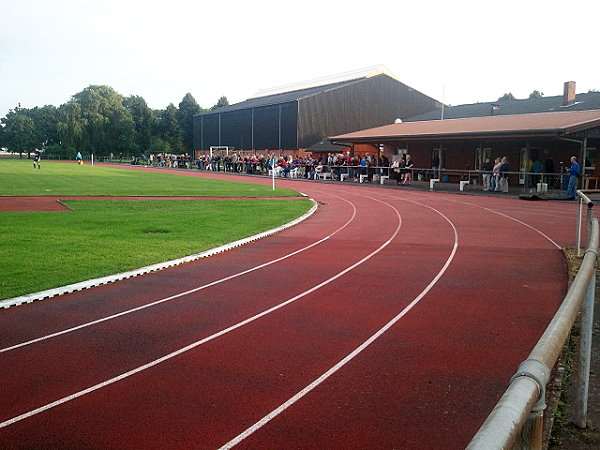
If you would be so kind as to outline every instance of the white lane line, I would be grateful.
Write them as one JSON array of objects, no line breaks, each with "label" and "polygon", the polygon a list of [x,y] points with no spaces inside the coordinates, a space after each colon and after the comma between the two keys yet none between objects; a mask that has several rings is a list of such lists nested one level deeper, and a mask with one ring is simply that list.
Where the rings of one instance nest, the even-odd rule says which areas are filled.
[{"label": "white lane line", "polygon": [[43,341],[69,333],[123,316],[179,298],[211,287],[261,269],[284,260],[316,246],[326,241],[348,226],[356,218],[356,207],[350,202],[340,197],[334,196],[347,203],[352,207],[352,213],[350,218],[340,227],[330,234],[319,240],[305,247],[288,254],[281,257],[246,270],[209,283],[156,301],[127,310],[73,327],[43,336],[24,342],[0,349],[0,353],[11,351],[22,347]]},{"label": "white lane line", "polygon": [[[563,248],[550,237],[540,230],[516,218],[501,212],[492,209],[487,207],[468,202],[452,199],[444,199],[456,203],[467,205],[482,209],[487,211],[518,223],[526,227],[539,234],[553,245],[558,249],[562,249]],[[425,197],[422,194],[421,197]]]},{"label": "white lane line", "polygon": [[8,308],[51,298],[74,292],[88,289],[157,271],[209,257],[278,233],[287,229],[309,218],[317,210],[317,204],[313,199],[309,199],[313,202],[312,208],[306,213],[300,217],[290,222],[270,230],[211,249],[198,253],[186,256],[173,260],[161,262],[129,271],[110,275],[63,286],[12,298],[0,300],[0,308]]},{"label": "white lane line", "polygon": [[213,340],[287,306],[329,284],[361,265],[379,253],[388,246],[398,233],[401,226],[401,217],[396,209],[386,204],[396,211],[398,219],[398,225],[392,236],[372,252],[355,263],[333,276],[305,291],[283,302],[264,311],[182,348],[155,360],[105,381],[40,407],[17,416],[0,423],[0,429],[20,421],[31,417],[105,387],[148,369]]},{"label": "white lane line", "polygon": [[526,227],[539,234],[547,240],[558,249],[562,249],[562,247],[546,234],[540,230],[516,218],[500,212],[493,210],[489,208],[474,204],[465,202],[465,204],[477,207],[488,211],[506,218],[510,220],[514,221]]},{"label": "white lane line", "polygon": [[219,448],[219,450],[225,450],[233,447],[257,431],[288,408],[297,402],[325,381],[358,355],[393,326],[421,301],[439,280],[445,272],[453,260],[458,248],[458,233],[453,223],[442,213],[434,208],[423,205],[439,214],[449,223],[453,230],[454,234],[454,241],[453,248],[450,254],[442,268],[429,284],[422,290],[420,294],[397,315],[359,346],[327,371],[292,397],[234,438]]}]

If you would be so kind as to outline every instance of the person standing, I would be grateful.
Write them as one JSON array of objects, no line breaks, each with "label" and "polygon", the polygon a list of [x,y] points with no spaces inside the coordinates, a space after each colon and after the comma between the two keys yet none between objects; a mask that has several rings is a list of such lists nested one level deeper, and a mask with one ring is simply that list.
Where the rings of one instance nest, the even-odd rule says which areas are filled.
[{"label": "person standing", "polygon": [[404,179],[404,175],[403,171],[406,165],[406,163],[403,157],[401,157],[395,161],[394,162],[392,166],[394,171],[396,175],[396,184],[399,185]]},{"label": "person standing", "polygon": [[491,190],[497,192],[501,191],[500,182],[500,168],[502,163],[500,157],[497,157],[495,160],[492,172],[492,186]]},{"label": "person standing", "polygon": [[412,180],[412,170],[414,165],[412,160],[411,155],[407,154],[406,159],[405,166],[403,170],[402,185],[410,185],[410,184]]},{"label": "person standing", "polygon": [[432,170],[433,178],[437,178],[439,177],[440,161],[439,154],[436,150],[432,159]]},{"label": "person standing", "polygon": [[575,199],[577,187],[577,181],[581,175],[580,166],[575,155],[570,158],[571,165],[569,169],[569,180],[567,190],[567,197],[570,199]]},{"label": "person standing", "polygon": [[33,169],[36,170],[36,169],[39,170],[41,169],[41,150],[36,148],[34,151],[33,165]]},{"label": "person standing", "polygon": [[83,165],[83,161],[82,154],[78,151],[76,155],[76,158],[77,164],[82,165]]},{"label": "person standing", "polygon": [[542,163],[538,160],[540,159],[535,159],[533,163],[533,171],[535,175],[533,177],[533,185],[532,187],[536,188],[537,184],[541,182],[542,180],[541,173],[542,175],[543,170]]},{"label": "person standing", "polygon": [[483,190],[488,192],[492,186],[491,182],[492,174],[494,166],[490,159],[491,158],[485,158],[485,162],[481,165],[482,177]]}]

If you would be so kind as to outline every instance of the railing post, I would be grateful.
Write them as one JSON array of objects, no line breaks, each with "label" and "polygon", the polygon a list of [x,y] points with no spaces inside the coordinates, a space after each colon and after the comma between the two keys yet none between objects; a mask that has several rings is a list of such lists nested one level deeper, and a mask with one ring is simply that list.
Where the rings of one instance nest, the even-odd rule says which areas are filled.
[{"label": "railing post", "polygon": [[[595,272],[588,285],[581,311],[580,338],[580,347],[579,364],[575,386],[575,402],[574,423],[579,427],[584,429],[587,425],[587,414],[589,387],[589,379],[591,359],[591,354],[593,327],[594,304],[596,285],[596,277]],[[585,253],[591,252],[595,253],[597,258],[598,254],[595,250],[589,249]]]},{"label": "railing post", "polygon": [[576,233],[576,243],[577,257],[581,257],[581,220],[582,212],[583,198],[579,197],[577,198],[578,204],[577,214]]},{"label": "railing post", "polygon": [[590,242],[591,226],[593,218],[593,204],[588,204],[587,216],[586,229],[586,248],[589,247]]},{"label": "railing post", "polygon": [[539,393],[538,397],[521,429],[520,433],[513,445],[512,450],[542,450],[543,440],[544,411],[547,407],[546,402],[546,386],[550,378],[550,369],[541,361],[534,359],[529,359],[522,362],[516,374],[512,377],[511,382],[519,377],[525,377],[533,379],[538,384]]},{"label": "railing post", "polygon": [[522,428],[519,436],[513,446],[511,450],[542,450],[543,444],[543,423],[544,409],[538,410],[534,407],[528,417]]},{"label": "railing post", "polygon": [[586,248],[589,244],[590,227],[593,217],[593,202],[580,190],[576,190],[576,197],[578,202],[577,217],[576,241],[577,257],[581,257],[581,239],[582,213],[583,203],[585,202],[588,208],[586,220]]}]

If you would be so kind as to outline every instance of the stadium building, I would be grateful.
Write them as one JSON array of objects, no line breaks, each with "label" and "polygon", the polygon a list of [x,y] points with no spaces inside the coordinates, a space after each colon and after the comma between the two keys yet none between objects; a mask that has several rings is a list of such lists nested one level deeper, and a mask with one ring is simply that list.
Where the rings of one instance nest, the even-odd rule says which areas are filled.
[{"label": "stadium building", "polygon": [[194,117],[194,149],[204,151],[217,146],[234,148],[238,151],[248,150],[253,151],[309,151],[329,136],[345,133],[392,123],[396,120],[425,113],[442,107],[440,102],[398,81],[382,65],[359,71],[298,84],[258,92],[254,97],[242,102],[199,114]]},{"label": "stadium building", "polygon": [[432,169],[431,173],[437,173],[441,170],[457,171],[454,175],[448,174],[449,179],[464,180],[466,171],[479,171],[485,159],[507,156],[510,162],[512,172],[519,172],[512,182],[527,186],[533,177],[526,175],[533,171],[536,164],[541,164],[544,173],[557,173],[564,174],[572,155],[585,163],[585,173],[594,184],[590,186],[597,188],[600,181],[600,93],[575,94],[575,82],[566,82],[563,96],[545,97],[532,99],[501,101],[457,106],[408,118],[401,123],[392,124],[329,137],[332,143],[349,147],[370,145],[374,148],[385,148],[385,153],[391,158],[410,153],[415,167]]}]

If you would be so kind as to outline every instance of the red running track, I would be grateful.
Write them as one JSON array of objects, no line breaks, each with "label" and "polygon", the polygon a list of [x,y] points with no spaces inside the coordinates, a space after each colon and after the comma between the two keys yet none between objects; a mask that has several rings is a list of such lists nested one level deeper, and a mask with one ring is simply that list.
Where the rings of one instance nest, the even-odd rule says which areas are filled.
[{"label": "red running track", "polygon": [[567,276],[560,246],[573,245],[575,206],[571,204],[456,195],[315,182],[277,181],[280,185],[301,190],[321,203],[317,213],[299,226],[264,240],[194,263],[37,303],[0,311],[0,448],[180,448],[209,449],[234,446],[244,449],[314,448],[341,449],[463,449],[492,409],[516,369],[542,333],[566,292]]}]

